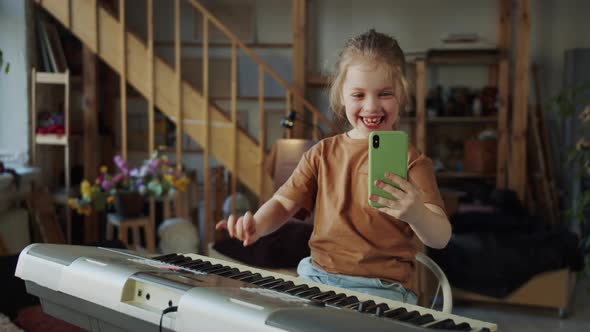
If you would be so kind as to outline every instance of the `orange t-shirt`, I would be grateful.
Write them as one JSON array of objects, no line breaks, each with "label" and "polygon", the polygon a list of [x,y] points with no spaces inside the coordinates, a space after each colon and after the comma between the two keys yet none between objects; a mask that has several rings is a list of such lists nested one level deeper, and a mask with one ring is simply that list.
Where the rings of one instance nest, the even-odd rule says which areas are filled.
[{"label": "orange t-shirt", "polygon": [[[368,206],[368,139],[351,139],[344,133],[320,141],[304,154],[296,169],[288,180],[276,193],[300,204],[308,211],[313,211],[315,206],[315,223],[313,232],[309,242],[313,264],[328,272],[333,273],[378,278],[397,283],[415,291],[413,273],[415,269],[416,239],[414,232],[408,224]],[[423,192],[424,202],[443,207],[443,203],[436,183],[431,160],[410,145],[408,157],[408,176]]]}]

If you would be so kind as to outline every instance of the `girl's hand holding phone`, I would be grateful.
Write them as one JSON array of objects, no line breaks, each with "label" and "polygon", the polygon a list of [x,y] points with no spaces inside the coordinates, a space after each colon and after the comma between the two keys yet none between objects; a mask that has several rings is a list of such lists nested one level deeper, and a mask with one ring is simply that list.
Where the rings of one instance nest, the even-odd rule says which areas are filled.
[{"label": "girl's hand holding phone", "polygon": [[227,229],[229,233],[230,237],[243,241],[243,245],[247,246],[257,241],[260,237],[256,229],[256,223],[252,213],[248,211],[244,216],[240,217],[234,216],[233,214],[229,216],[227,220],[223,220],[219,221],[216,225],[216,230]]},{"label": "girl's hand holding phone", "polygon": [[384,176],[400,187],[398,188],[379,180],[375,180],[375,185],[396,198],[397,199],[390,199],[373,194],[370,195],[369,200],[380,204],[384,207],[375,207],[379,210],[384,213],[410,224],[423,218],[427,208],[425,207],[422,192],[414,184],[391,172],[387,172]]}]

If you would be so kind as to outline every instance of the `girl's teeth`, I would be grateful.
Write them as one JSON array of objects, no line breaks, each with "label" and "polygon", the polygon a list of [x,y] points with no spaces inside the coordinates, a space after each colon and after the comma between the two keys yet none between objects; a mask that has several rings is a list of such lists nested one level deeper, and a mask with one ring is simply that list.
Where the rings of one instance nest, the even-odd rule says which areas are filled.
[{"label": "girl's teeth", "polygon": [[381,122],[381,117],[377,117],[373,118],[363,118],[363,121],[368,124],[373,125],[377,124]]}]

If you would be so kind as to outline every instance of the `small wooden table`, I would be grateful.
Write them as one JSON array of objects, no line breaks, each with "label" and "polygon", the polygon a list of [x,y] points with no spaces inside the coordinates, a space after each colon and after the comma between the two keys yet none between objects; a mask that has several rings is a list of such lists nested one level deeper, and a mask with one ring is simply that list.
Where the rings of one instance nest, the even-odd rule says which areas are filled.
[{"label": "small wooden table", "polygon": [[128,240],[129,230],[132,230],[133,245],[135,250],[139,245],[141,236],[140,232],[140,228],[144,229],[146,247],[147,251],[152,253],[155,252],[155,232],[154,230],[155,226],[152,222],[150,216],[142,216],[130,218],[120,216],[119,214],[113,213],[107,214],[107,223],[106,236],[107,240],[112,240],[114,235],[114,228],[118,227],[118,239],[129,248],[131,248]]}]

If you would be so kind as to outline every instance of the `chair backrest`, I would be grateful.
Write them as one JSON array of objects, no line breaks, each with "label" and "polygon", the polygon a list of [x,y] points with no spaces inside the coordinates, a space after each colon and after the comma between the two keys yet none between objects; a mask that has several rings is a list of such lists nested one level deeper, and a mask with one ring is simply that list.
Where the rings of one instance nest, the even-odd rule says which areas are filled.
[{"label": "chair backrest", "polygon": [[453,303],[451,287],[449,282],[446,276],[438,264],[425,254],[421,252],[417,252],[416,257],[416,261],[422,264],[429,269],[438,280],[438,284],[436,293],[431,305],[431,309],[436,302],[439,290],[442,290],[443,300],[442,312],[449,314],[452,312]]}]

